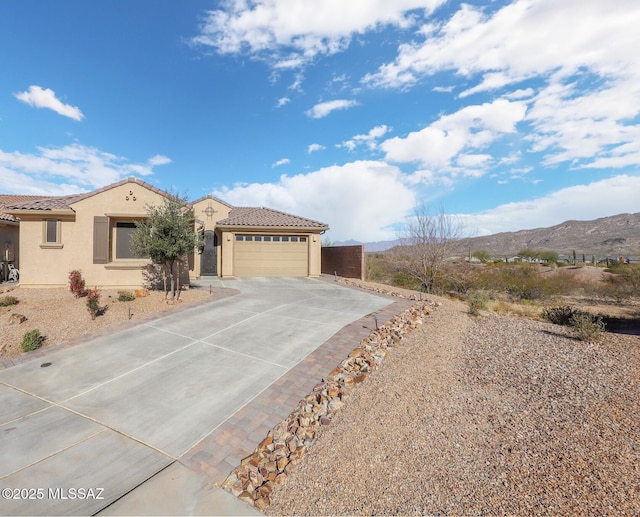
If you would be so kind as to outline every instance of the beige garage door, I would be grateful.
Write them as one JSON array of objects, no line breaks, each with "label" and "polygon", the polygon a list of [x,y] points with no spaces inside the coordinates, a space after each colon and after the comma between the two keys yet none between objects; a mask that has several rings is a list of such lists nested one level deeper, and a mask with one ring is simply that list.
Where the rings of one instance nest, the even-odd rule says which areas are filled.
[{"label": "beige garage door", "polygon": [[234,275],[239,277],[254,276],[308,276],[308,238],[304,236],[264,235],[246,235],[236,235],[234,250]]}]

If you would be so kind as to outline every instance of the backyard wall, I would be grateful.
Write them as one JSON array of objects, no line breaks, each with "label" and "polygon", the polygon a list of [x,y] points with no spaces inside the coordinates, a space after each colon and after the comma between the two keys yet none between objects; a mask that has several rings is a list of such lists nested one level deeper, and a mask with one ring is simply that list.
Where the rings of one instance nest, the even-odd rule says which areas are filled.
[{"label": "backyard wall", "polygon": [[342,246],[322,247],[321,252],[321,273],[326,274],[336,275],[346,278],[356,278],[364,281],[365,266],[364,245],[352,245],[350,246]]}]

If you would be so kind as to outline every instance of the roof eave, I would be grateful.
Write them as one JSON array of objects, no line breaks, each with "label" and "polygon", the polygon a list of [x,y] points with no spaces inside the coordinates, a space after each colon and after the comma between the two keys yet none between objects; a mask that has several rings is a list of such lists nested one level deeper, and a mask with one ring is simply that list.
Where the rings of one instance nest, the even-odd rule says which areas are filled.
[{"label": "roof eave", "polygon": [[273,231],[311,233],[317,233],[325,231],[329,229],[328,225],[323,227],[285,226],[271,226],[249,225],[223,225],[217,224],[216,227],[222,230],[231,231]]},{"label": "roof eave", "polygon": [[71,209],[9,209],[5,208],[4,211],[9,214],[15,216],[35,216],[39,215],[44,216],[75,216],[75,211]]}]

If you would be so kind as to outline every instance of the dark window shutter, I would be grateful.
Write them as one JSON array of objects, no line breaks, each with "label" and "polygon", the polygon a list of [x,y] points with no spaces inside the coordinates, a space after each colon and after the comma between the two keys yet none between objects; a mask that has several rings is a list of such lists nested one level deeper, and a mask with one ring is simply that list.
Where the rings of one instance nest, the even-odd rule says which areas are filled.
[{"label": "dark window shutter", "polygon": [[108,263],[109,255],[109,218],[105,216],[94,216],[93,247],[93,264],[104,264]]}]

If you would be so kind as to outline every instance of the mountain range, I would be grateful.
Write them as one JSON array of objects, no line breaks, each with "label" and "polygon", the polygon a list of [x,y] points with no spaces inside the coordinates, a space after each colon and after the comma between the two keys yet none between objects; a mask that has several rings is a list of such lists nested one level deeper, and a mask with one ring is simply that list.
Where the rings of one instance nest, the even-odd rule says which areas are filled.
[{"label": "mountain range", "polygon": [[[525,249],[540,251],[551,251],[568,256],[574,252],[578,254],[614,256],[640,255],[640,213],[628,214],[627,213],[586,221],[570,220],[550,227],[499,233],[494,235],[466,238],[460,241],[462,249],[472,252],[483,250],[494,256],[512,256]],[[364,244],[367,252],[383,251],[397,245],[399,241],[381,241]],[[355,241],[336,243],[334,245],[362,244]]]}]

